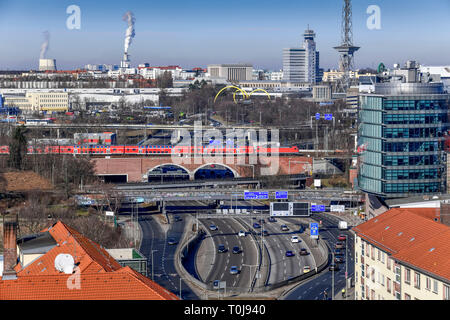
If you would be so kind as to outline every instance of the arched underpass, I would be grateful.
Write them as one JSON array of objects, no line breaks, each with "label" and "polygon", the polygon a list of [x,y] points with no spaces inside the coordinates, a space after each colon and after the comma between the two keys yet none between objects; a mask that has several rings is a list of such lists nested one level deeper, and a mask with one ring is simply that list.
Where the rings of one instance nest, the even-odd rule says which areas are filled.
[{"label": "arched underpass", "polygon": [[172,164],[165,164],[156,167],[150,170],[147,174],[148,178],[148,182],[161,182],[180,181],[189,180],[189,172],[184,168],[180,166]]},{"label": "arched underpass", "polygon": [[194,180],[218,179],[222,179],[233,178],[237,177],[237,176],[230,168],[223,165],[215,164],[208,164],[196,170],[194,174]]}]

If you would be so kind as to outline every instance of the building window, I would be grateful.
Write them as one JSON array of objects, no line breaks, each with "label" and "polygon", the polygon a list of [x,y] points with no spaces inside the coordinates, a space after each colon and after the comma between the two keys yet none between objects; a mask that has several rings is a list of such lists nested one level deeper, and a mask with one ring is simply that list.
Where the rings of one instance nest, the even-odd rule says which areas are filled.
[{"label": "building window", "polygon": [[377,252],[377,260],[380,261],[381,259],[381,250],[378,249]]},{"label": "building window", "polygon": [[364,277],[365,275],[365,271],[364,264],[362,264],[361,267],[361,276]]},{"label": "building window", "polygon": [[395,295],[395,296],[397,300],[401,300],[401,296],[400,292],[397,292],[396,290]]},{"label": "building window", "polygon": [[385,253],[383,252],[381,252],[381,261],[384,265],[385,261]]},{"label": "building window", "polygon": [[411,296],[410,295],[405,293],[405,300],[411,300]]},{"label": "building window", "polygon": [[366,278],[369,278],[370,274],[369,276],[369,267],[366,263],[366,269],[367,273],[366,274]]},{"label": "building window", "polygon": [[414,284],[415,288],[420,289],[420,274],[416,272],[415,273],[414,280]]},{"label": "building window", "polygon": [[373,246],[371,246],[371,259],[374,260],[375,259],[374,256],[375,247]]},{"label": "building window", "polygon": [[364,256],[365,252],[365,245],[363,241],[361,241],[361,255]]},{"label": "building window", "polygon": [[426,290],[430,291],[431,289],[431,279],[428,277],[426,277]]},{"label": "building window", "polygon": [[410,284],[411,282],[411,270],[407,268],[405,268],[405,282],[406,284]]},{"label": "building window", "polygon": [[387,278],[387,283],[386,281],[387,285],[387,292],[390,293],[391,293],[391,279],[389,278]]},{"label": "building window", "polygon": [[364,285],[361,285],[361,296],[363,300],[365,297],[365,289]]},{"label": "building window", "polygon": [[369,244],[367,245],[366,256],[369,257],[369,253],[371,245]]},{"label": "building window", "polygon": [[450,286],[444,284],[443,287],[444,300],[450,300]]},{"label": "building window", "polygon": [[399,266],[395,266],[395,281],[400,284],[401,278],[401,270]]},{"label": "building window", "polygon": [[390,270],[391,270],[391,265],[392,259],[388,257],[387,260],[387,269]]},{"label": "building window", "polygon": [[433,293],[436,293],[437,295],[438,291],[438,282],[437,280],[433,280]]}]

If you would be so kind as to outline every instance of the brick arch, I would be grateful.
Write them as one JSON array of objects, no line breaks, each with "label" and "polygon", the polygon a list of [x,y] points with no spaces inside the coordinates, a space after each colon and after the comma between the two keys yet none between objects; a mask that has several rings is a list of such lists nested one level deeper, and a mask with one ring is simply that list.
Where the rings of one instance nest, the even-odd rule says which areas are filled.
[{"label": "brick arch", "polygon": [[207,163],[199,166],[195,169],[194,169],[192,173],[192,177],[195,178],[195,175],[197,171],[206,167],[212,165],[222,166],[230,170],[233,174],[235,178],[236,178],[240,177],[239,173],[233,168],[223,163]]},{"label": "brick arch", "polygon": [[150,169],[149,169],[146,171],[147,173],[154,170],[155,169],[159,167],[162,167],[167,165],[170,166],[178,167],[186,171],[186,173],[190,175],[191,173],[191,171],[185,167],[181,165],[172,163],[167,162],[169,163],[165,163],[159,164]]}]

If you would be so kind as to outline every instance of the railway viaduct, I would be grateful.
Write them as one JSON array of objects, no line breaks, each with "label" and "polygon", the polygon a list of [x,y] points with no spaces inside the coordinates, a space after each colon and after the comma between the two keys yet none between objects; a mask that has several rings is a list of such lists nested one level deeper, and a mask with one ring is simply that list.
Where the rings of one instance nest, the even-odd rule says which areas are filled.
[{"label": "railway viaduct", "polygon": [[94,166],[96,175],[101,176],[126,176],[126,182],[143,182],[148,181],[148,174],[154,170],[163,166],[168,165],[176,166],[189,174],[189,179],[194,180],[195,174],[199,169],[211,167],[211,165],[216,165],[225,167],[232,171],[234,177],[252,177],[260,175],[270,175],[293,174],[310,173],[312,169],[312,157],[286,156],[270,157],[251,159],[247,156],[237,156],[229,158],[219,158],[215,159],[210,157],[189,158],[181,159],[168,156],[148,156],[142,157],[93,158]]}]

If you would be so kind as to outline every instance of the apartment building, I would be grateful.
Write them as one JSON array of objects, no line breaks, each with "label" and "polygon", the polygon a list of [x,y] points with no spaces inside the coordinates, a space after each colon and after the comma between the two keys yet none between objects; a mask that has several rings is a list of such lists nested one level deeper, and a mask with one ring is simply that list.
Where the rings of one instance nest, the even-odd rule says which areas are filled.
[{"label": "apartment building", "polygon": [[47,92],[26,92],[25,95],[5,95],[5,105],[12,107],[17,107],[26,113],[39,112],[67,112],[69,108],[69,96],[67,92],[53,92],[49,91]]},{"label": "apartment building", "polygon": [[355,243],[355,296],[357,300],[450,300],[450,227],[440,222],[440,208],[394,208],[352,229],[356,232]]}]

